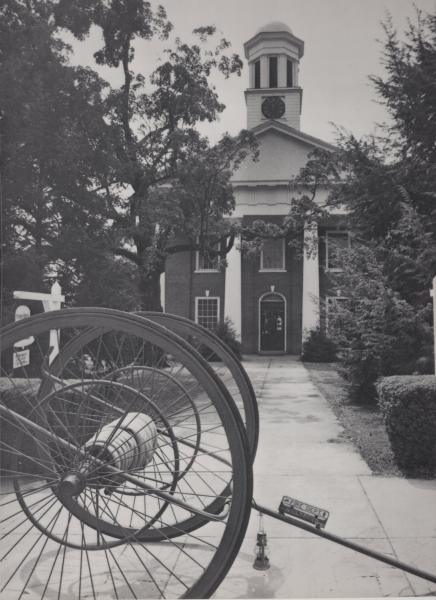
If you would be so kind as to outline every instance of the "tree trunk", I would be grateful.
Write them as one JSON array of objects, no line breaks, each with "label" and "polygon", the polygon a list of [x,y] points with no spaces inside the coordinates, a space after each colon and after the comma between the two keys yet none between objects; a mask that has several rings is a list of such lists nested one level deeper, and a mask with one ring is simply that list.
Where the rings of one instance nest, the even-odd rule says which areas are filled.
[{"label": "tree trunk", "polygon": [[139,289],[141,298],[141,306],[142,310],[154,311],[158,311],[162,312],[162,309],[160,293],[160,271],[140,271]]},{"label": "tree trunk", "polygon": [[[139,280],[139,288],[141,300],[141,309],[145,311],[157,311],[162,312],[160,293],[160,271],[146,271],[141,268]],[[143,348],[143,357],[144,364],[152,366],[159,365],[159,368],[166,363],[165,354],[163,349],[150,343],[146,343]]]}]

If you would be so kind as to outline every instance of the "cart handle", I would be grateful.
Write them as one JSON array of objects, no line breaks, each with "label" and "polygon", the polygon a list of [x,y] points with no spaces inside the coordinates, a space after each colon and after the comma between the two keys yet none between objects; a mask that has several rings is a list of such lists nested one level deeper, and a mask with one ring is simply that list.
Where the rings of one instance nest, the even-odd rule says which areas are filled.
[{"label": "cart handle", "polygon": [[397,568],[423,579],[436,583],[436,575],[422,570],[391,557],[383,554],[324,530],[315,526],[292,517],[286,516],[278,512],[257,504],[253,498],[252,504],[252,508],[261,513],[304,530],[343,546],[347,547],[360,553]]}]

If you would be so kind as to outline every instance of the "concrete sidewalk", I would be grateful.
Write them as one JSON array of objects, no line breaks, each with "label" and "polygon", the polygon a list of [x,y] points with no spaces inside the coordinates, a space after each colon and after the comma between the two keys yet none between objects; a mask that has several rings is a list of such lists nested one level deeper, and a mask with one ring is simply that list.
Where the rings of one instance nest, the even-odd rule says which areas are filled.
[{"label": "concrete sidewalk", "polygon": [[[323,396],[311,381],[304,365],[293,357],[257,357],[247,357],[244,365],[253,382],[258,397],[260,416],[260,434],[258,451],[254,467],[254,497],[258,503],[276,510],[282,496],[287,494],[331,511],[327,530],[431,572],[436,572],[436,481],[412,480],[374,476],[353,445],[343,437],[343,430]],[[271,552],[271,569],[262,572],[252,569],[256,533],[259,521],[258,515],[252,511],[248,532],[238,557],[225,580],[215,594],[215,598],[279,598],[414,596],[436,594],[436,585],[295,528],[266,517],[264,523]]]}]

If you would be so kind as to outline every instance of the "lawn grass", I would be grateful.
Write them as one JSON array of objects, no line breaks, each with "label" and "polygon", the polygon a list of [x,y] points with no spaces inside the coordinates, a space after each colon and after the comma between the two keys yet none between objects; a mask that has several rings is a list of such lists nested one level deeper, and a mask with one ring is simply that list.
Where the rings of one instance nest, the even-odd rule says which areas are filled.
[{"label": "lawn grass", "polygon": [[[348,396],[347,384],[337,371],[335,363],[313,363],[305,362],[304,365],[308,371],[313,382],[328,402],[344,429],[344,438],[353,442],[373,473],[380,475],[400,476],[402,475],[395,463],[381,413],[378,407],[373,405],[364,406],[351,403]],[[339,442],[341,440],[332,440],[332,443]]]}]

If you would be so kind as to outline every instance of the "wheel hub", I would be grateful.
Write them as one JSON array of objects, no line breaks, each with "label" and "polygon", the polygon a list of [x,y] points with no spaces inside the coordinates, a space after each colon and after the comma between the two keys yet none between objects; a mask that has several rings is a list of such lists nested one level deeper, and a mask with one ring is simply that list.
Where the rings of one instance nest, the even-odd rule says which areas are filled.
[{"label": "wheel hub", "polygon": [[[84,448],[88,454],[104,463],[115,467],[121,471],[130,472],[137,470],[144,469],[152,459],[157,445],[157,428],[152,418],[144,413],[130,412],[121,417],[105,425],[85,443]],[[122,481],[122,475],[114,475],[107,470],[104,464],[96,468],[95,463],[93,468],[88,467],[87,484],[93,487],[110,486],[119,485]]]},{"label": "wheel hub", "polygon": [[63,497],[78,496],[84,489],[86,485],[86,479],[82,473],[76,472],[70,472],[63,475],[58,487],[59,496]]},{"label": "wheel hub", "polygon": [[78,467],[63,474],[58,486],[58,491],[61,496],[66,497],[78,496],[87,487],[113,489],[121,484],[123,480],[122,474],[116,475],[107,466],[115,467],[121,471],[130,473],[145,468],[152,459],[157,445],[157,428],[152,418],[145,413],[131,412],[126,414],[121,418],[114,420],[100,428],[81,448],[86,451],[87,456]]}]

